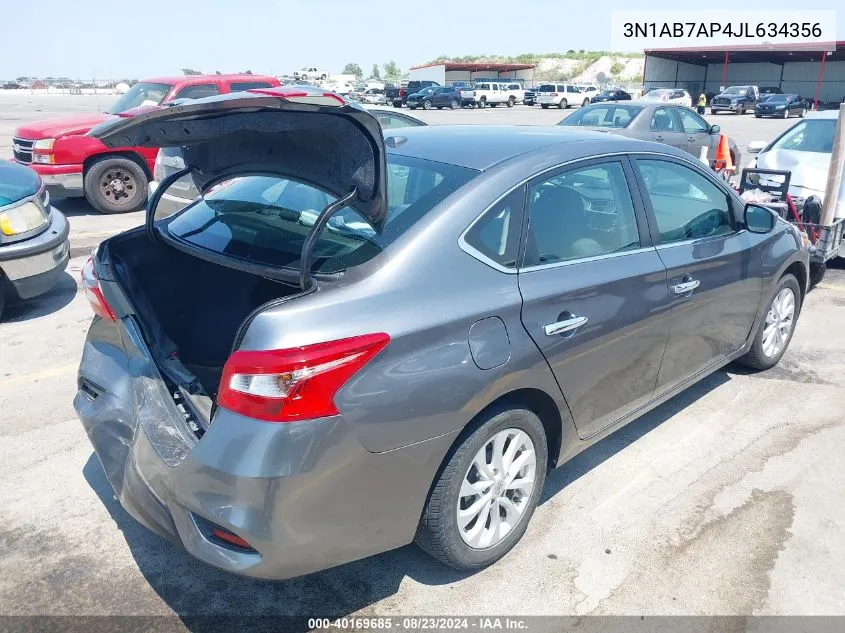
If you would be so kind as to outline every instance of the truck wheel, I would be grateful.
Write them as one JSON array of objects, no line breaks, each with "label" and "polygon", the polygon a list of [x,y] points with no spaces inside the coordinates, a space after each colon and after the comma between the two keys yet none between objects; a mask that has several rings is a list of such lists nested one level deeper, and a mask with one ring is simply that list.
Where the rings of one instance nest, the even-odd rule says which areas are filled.
[{"label": "truck wheel", "polygon": [[496,103],[489,103],[490,107],[494,108],[498,106],[500,104]]},{"label": "truck wheel", "polygon": [[506,104],[508,108],[512,108],[514,106],[515,102],[515,99],[512,95],[508,100]]},{"label": "truck wheel", "polygon": [[100,212],[106,214],[114,214],[130,212],[142,208],[146,201],[148,178],[141,166],[129,159],[104,157],[93,162],[84,175],[84,194],[89,203]]},{"label": "truck wheel", "polygon": [[569,106],[568,102],[566,98],[562,98],[558,105],[559,110],[560,109],[567,109]]},{"label": "truck wheel", "polygon": [[327,79],[327,75],[326,74],[322,74],[321,76],[321,80],[325,80]]},{"label": "truck wheel", "polygon": [[486,98],[484,97],[482,97],[478,103],[478,107],[482,109],[486,108],[487,104]]},{"label": "truck wheel", "polygon": [[415,541],[423,550],[444,563],[460,570],[480,569],[503,557],[522,537],[539,500],[545,480],[547,460],[547,440],[543,425],[535,413],[523,408],[502,408],[491,412],[476,422],[465,437],[450,450],[432,487],[418,526]]},{"label": "truck wheel", "polygon": [[541,108],[543,109],[547,109],[549,108],[549,104],[541,104]]},{"label": "truck wheel", "polygon": [[717,110],[713,109],[711,109],[711,115],[715,115],[717,114]]}]

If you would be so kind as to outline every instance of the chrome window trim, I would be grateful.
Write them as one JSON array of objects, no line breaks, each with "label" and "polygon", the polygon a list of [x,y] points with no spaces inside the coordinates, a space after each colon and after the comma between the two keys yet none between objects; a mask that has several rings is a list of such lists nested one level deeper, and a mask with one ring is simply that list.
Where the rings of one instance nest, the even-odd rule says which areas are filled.
[{"label": "chrome window trim", "polygon": [[740,229],[731,231],[733,232],[716,235],[690,239],[681,241],[659,244],[654,247],[658,250],[666,250],[680,246],[687,246],[700,243],[704,243],[721,238],[726,238],[738,236],[746,232],[745,227]]},{"label": "chrome window trim", "polygon": [[648,247],[641,247],[624,251],[614,252],[589,257],[577,258],[556,262],[545,263],[519,269],[520,273],[561,267],[576,264],[586,263],[646,252],[657,250],[653,245]]},{"label": "chrome window trim", "polygon": [[[517,189],[524,186],[529,182],[550,172],[564,168],[578,163],[617,157],[631,157],[633,161],[637,155],[651,155],[661,157],[675,158],[696,167],[700,167],[700,163],[691,157],[679,156],[662,152],[644,150],[611,152],[573,159],[544,169],[520,180],[477,215],[458,237],[458,246],[468,255],[498,271],[507,274],[515,274],[522,272],[573,264],[574,263],[624,255],[642,251],[655,250],[658,246],[643,247],[617,253],[610,253],[603,255],[569,260],[521,268],[517,267],[508,268],[494,261],[476,249],[466,241],[466,235],[481,218],[489,211]],[[665,246],[675,246],[681,243],[673,243]],[[691,241],[700,241],[701,239]]]}]

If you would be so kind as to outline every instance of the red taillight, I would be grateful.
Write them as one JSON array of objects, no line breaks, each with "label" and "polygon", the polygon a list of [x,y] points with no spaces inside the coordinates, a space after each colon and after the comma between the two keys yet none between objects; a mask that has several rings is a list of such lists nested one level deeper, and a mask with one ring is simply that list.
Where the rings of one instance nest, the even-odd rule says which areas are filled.
[{"label": "red taillight", "polygon": [[94,267],[93,259],[89,258],[82,271],[81,278],[84,292],[94,313],[104,319],[115,321],[115,314],[104,298]]},{"label": "red taillight", "polygon": [[236,351],[229,358],[224,367],[218,395],[218,405],[245,416],[271,422],[288,422],[336,415],[338,411],[333,401],[335,394],[346,382],[389,343],[390,337],[385,333],[376,333],[288,349],[260,351]]},{"label": "red taillight", "polygon": [[213,536],[230,544],[246,549],[255,550],[248,542],[234,534],[223,529],[215,528],[210,532]]}]

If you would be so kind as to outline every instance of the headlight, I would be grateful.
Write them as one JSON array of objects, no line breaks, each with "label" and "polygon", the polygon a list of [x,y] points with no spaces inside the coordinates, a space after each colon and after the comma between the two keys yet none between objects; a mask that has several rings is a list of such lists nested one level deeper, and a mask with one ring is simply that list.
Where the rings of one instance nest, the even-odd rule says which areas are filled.
[{"label": "headlight", "polygon": [[32,147],[33,151],[33,162],[43,164],[52,164],[56,162],[52,152],[55,141],[53,138],[47,138],[45,139],[40,139],[35,141]]},{"label": "headlight", "polygon": [[0,211],[0,231],[3,235],[10,236],[22,234],[39,228],[43,226],[47,223],[47,218],[40,206],[31,201],[4,211]]}]

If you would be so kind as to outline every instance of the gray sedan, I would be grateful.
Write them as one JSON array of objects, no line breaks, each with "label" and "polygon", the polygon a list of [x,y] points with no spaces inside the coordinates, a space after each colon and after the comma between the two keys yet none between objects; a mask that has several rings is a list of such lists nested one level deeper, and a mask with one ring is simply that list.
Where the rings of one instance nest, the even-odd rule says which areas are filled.
[{"label": "gray sedan", "polygon": [[[690,108],[669,104],[644,101],[631,101],[622,103],[616,102],[595,103],[581,109],[559,122],[560,126],[573,126],[618,134],[634,138],[659,142],[681,149],[697,157],[701,156],[701,147],[708,147],[707,157],[712,161],[715,157],[720,135],[720,126],[710,124]],[[733,165],[738,166],[741,160],[741,154],[733,140],[729,139],[729,144]]]},{"label": "gray sedan", "polygon": [[104,241],[84,269],[84,284],[95,315],[84,346],[74,405],[121,504],[140,522],[213,566],[255,577],[288,578],[416,542],[434,557],[459,569],[477,569],[498,560],[520,540],[542,493],[546,472],[736,358],[756,370],[774,366],[788,348],[806,291],[808,260],[797,231],[764,208],[746,204],[723,182],[684,152],[665,145],[554,127],[439,126],[407,128],[385,135],[368,111],[299,87],[213,98],[105,123],[91,132],[109,146],[179,146],[203,197],[169,218],[153,220],[158,199],[180,172],[168,176],[151,198],[146,225]]}]

